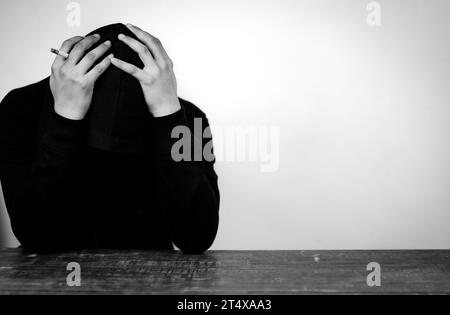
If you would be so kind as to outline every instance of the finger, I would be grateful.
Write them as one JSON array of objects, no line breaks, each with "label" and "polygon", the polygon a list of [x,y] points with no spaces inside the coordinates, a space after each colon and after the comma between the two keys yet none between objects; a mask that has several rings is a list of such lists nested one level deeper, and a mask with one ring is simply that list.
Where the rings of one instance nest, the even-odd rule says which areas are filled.
[{"label": "finger", "polygon": [[94,65],[96,61],[106,53],[111,47],[111,41],[107,41],[102,44],[85,55],[85,56],[80,62],[77,67],[81,70],[84,75],[93,65]]},{"label": "finger", "polygon": [[85,75],[86,80],[92,83],[95,83],[100,76],[108,69],[111,64],[111,60],[114,56],[111,54],[105,58],[98,64],[88,73]]},{"label": "finger", "polygon": [[[70,53],[74,45],[84,39],[84,37],[80,36],[75,36],[63,42],[61,46],[60,51],[67,53]],[[63,57],[58,55],[55,59],[53,65],[54,68],[57,68],[61,66],[67,60]]]},{"label": "finger", "polygon": [[133,65],[116,58],[112,58],[111,61],[113,65],[137,79],[137,80],[142,81],[146,78],[145,77],[144,71]]},{"label": "finger", "polygon": [[150,50],[153,55],[155,59],[158,63],[165,62],[169,61],[170,59],[162,44],[159,39],[144,31],[138,27],[131,24],[127,24],[127,26],[141,41],[145,43]]},{"label": "finger", "polygon": [[146,67],[151,67],[155,66],[155,62],[151,53],[147,47],[138,41],[130,37],[123,34],[121,34],[117,37],[134,51],[138,54],[140,58]]},{"label": "finger", "polygon": [[77,64],[84,55],[87,50],[100,40],[100,35],[96,34],[89,36],[84,39],[76,44],[75,45],[69,55],[69,57],[67,61],[72,64]]}]

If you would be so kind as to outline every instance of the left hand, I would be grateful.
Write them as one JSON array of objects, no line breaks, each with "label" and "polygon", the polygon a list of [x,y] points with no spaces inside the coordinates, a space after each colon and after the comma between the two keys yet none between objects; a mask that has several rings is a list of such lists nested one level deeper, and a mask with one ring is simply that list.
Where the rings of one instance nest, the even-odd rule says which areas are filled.
[{"label": "left hand", "polygon": [[127,45],[137,53],[138,53],[144,65],[144,70],[116,58],[110,59],[113,65],[136,78],[140,82],[148,108],[154,117],[161,117],[170,115],[180,110],[181,106],[178,98],[177,89],[177,83],[173,68],[173,63],[167,54],[160,41],[148,33],[135,26],[128,24],[127,26],[137,37],[142,43],[132,38],[122,34],[119,35],[119,39]]}]

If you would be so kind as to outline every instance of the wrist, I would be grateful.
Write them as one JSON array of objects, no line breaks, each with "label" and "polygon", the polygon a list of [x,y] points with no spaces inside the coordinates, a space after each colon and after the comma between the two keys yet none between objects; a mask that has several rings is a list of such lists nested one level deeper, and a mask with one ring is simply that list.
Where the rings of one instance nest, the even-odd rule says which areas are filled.
[{"label": "wrist", "polygon": [[86,115],[86,111],[81,111],[75,106],[63,106],[56,104],[55,104],[54,108],[56,113],[61,116],[65,118],[70,120],[79,121],[84,119]]},{"label": "wrist", "polygon": [[178,99],[178,97],[176,100],[166,103],[155,106],[149,106],[149,109],[152,115],[156,118],[158,118],[168,116],[173,114],[181,110],[181,105]]}]

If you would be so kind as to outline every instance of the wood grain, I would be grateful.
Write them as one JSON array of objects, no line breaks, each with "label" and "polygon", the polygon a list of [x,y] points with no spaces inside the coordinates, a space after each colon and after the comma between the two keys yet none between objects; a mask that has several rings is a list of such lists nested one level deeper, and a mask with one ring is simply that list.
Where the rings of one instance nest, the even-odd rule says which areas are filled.
[{"label": "wood grain", "polygon": [[[110,250],[96,251],[86,251],[53,255],[26,255],[22,250],[0,250],[0,294],[194,294],[320,294],[376,294],[397,293],[401,294],[434,293],[450,293],[450,251],[212,251],[200,256],[187,256],[177,252],[115,251]],[[382,286],[374,288],[367,287],[366,279],[369,272],[365,269],[370,262],[378,262],[382,269]],[[82,287],[67,287],[66,278],[69,273],[66,269],[69,262],[78,262],[81,266]]]}]

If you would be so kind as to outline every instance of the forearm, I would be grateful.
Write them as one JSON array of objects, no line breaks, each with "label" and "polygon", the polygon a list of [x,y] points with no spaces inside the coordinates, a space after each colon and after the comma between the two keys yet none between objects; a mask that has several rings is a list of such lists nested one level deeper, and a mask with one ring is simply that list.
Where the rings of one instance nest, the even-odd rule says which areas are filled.
[{"label": "forearm", "polygon": [[168,188],[167,205],[165,209],[166,220],[173,243],[185,253],[194,254],[199,254],[209,249],[215,239],[219,222],[219,200],[214,191],[212,185],[202,170],[196,166],[188,165],[184,163],[174,165],[166,166],[165,175]]},{"label": "forearm", "polygon": [[[191,160],[176,162],[172,154],[172,147],[177,140],[171,137],[173,129],[177,127],[189,127],[184,110],[182,110],[173,115],[156,121],[157,145],[160,158],[160,173],[162,186],[167,188],[167,195],[161,198],[166,201],[165,208],[166,221],[172,240],[176,246],[186,253],[201,253],[207,250],[212,244],[216,236],[219,220],[219,194],[217,186],[217,177],[213,168],[213,164],[203,161],[194,161],[193,156]],[[192,139],[193,142],[201,143],[201,139]],[[206,127],[207,122],[205,117]]]},{"label": "forearm", "polygon": [[48,122],[47,129],[42,141],[38,147],[35,160],[31,165],[18,165],[9,167],[3,172],[7,182],[10,183],[7,193],[7,205],[15,234],[23,246],[36,249],[70,247],[77,243],[72,234],[77,227],[77,219],[74,211],[79,207],[80,187],[80,175],[79,162],[82,157],[82,147],[84,131],[83,122],[75,123],[65,119],[54,113]]}]

